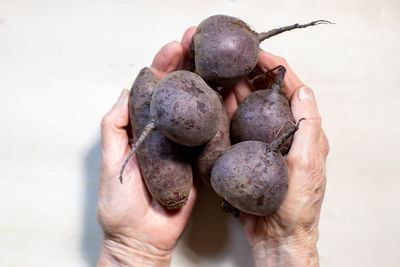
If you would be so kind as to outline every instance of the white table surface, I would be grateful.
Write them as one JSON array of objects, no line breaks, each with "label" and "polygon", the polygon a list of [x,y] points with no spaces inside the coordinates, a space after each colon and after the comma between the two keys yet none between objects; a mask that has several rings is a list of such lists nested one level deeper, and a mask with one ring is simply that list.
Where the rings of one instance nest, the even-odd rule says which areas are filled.
[{"label": "white table surface", "polygon": [[[0,266],[95,266],[98,257],[101,234],[95,215],[97,183],[99,168],[99,126],[101,118],[117,99],[122,88],[129,88],[139,70],[151,64],[152,58],[162,45],[173,40],[179,40],[186,28],[213,14],[226,14],[240,17],[260,32],[280,26],[317,19],[328,19],[337,23],[283,34],[265,42],[260,47],[285,58],[304,82],[314,89],[331,147],[327,169],[328,182],[320,223],[320,239],[318,243],[321,266],[400,266],[399,242],[400,238],[400,166],[399,162],[400,68],[400,4],[398,0],[368,1],[245,1],[239,0],[163,1],[15,0],[1,0],[0,5]],[[250,252],[239,221],[219,210],[219,199],[209,192],[203,190],[188,226],[175,251],[172,266],[252,266]]]}]

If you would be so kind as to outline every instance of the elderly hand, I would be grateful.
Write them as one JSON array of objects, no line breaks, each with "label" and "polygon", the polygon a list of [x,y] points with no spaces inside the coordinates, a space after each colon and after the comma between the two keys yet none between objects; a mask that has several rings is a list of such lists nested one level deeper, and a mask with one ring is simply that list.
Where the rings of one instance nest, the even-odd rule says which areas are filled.
[{"label": "elderly hand", "polygon": [[302,118],[306,118],[300,125],[299,130],[295,133],[292,145],[289,152],[286,156],[286,160],[289,171],[289,186],[287,194],[279,209],[274,213],[268,216],[261,217],[245,214],[243,220],[245,233],[252,249],[253,259],[255,266],[319,266],[316,244],[318,239],[318,224],[321,206],[324,195],[326,179],[325,172],[325,164],[329,149],[328,141],[321,127],[321,120],[312,90],[303,84],[293,72],[284,59],[272,55],[261,50],[259,60],[259,67],[265,71],[280,65],[285,66],[287,70],[284,80],[284,93],[290,101],[293,115],[296,122]]},{"label": "elderly hand", "polygon": [[[321,206],[324,194],[326,181],[325,172],[325,163],[329,149],[327,139],[321,127],[321,120],[312,90],[304,85],[291,69],[285,60],[261,50],[258,65],[264,72],[282,64],[287,70],[284,80],[284,93],[291,103],[291,108],[296,122],[301,118],[306,118],[300,125],[299,130],[295,133],[293,143],[286,159],[289,172],[289,185],[287,194],[279,209],[271,215],[262,217],[246,214],[242,218],[245,232],[252,250],[253,261],[256,266],[319,266],[316,244],[318,237],[318,224]],[[252,90],[244,80],[235,85],[225,96],[225,101],[228,110],[232,115],[239,104]]]},{"label": "elderly hand", "polygon": [[[119,100],[103,118],[101,130],[102,140],[102,154],[97,211],[98,220],[103,230],[104,236],[98,266],[124,265],[131,266],[169,266],[173,249],[186,224],[194,205],[196,194],[196,189],[192,187],[187,204],[181,209],[172,211],[164,209],[149,195],[141,175],[135,155],[134,154],[127,165],[124,174],[124,184],[120,183],[118,178],[120,169],[123,162],[130,150],[128,136],[126,129],[129,123],[128,90],[123,90]],[[175,42],[170,43],[163,47],[155,57],[151,67],[152,71],[160,78],[177,69],[185,67],[189,53],[189,46],[194,29],[192,28],[185,33],[181,43]]]}]

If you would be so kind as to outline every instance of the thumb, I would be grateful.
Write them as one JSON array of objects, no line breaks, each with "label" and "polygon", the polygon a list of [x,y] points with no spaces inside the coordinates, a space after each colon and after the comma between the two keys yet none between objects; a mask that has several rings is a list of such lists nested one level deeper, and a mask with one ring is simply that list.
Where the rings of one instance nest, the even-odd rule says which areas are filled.
[{"label": "thumb", "polygon": [[125,128],[129,123],[129,113],[128,102],[129,98],[128,95],[129,91],[126,89],[124,89],[121,94],[118,100],[114,105],[110,111],[103,117],[101,125],[102,155],[102,162],[108,166],[120,166],[123,161],[129,147],[128,138],[127,133]]}]

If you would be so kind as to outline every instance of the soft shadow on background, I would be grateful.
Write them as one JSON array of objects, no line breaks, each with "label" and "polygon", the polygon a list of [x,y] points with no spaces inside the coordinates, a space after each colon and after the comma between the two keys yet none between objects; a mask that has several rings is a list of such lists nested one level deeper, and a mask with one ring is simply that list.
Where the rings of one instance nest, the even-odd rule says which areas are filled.
[{"label": "soft shadow on background", "polygon": [[102,237],[102,233],[100,227],[97,222],[96,214],[97,196],[97,189],[100,166],[100,159],[101,147],[100,138],[98,138],[96,142],[90,147],[86,155],[84,164],[85,186],[83,190],[85,196],[82,198],[85,200],[83,212],[83,231],[81,239],[81,250],[82,256],[87,262],[89,266],[96,266],[100,249]]},{"label": "soft shadow on background", "polygon": [[202,185],[198,195],[197,202],[181,240],[184,255],[192,261],[197,262],[210,261],[214,263],[219,261],[224,262],[223,255],[229,255],[233,266],[243,267],[252,265],[250,254],[250,247],[248,250],[247,257],[243,257],[247,254],[242,249],[248,246],[244,235],[237,235],[233,231],[242,231],[241,227],[238,223],[238,219],[231,214],[224,212],[221,207],[221,198],[215,193],[211,187]]},{"label": "soft shadow on background", "polygon": [[224,213],[220,207],[221,200],[211,189],[204,185],[202,185],[200,189],[195,207],[190,218],[184,235],[181,241],[196,254],[200,256],[212,256],[217,254],[223,250],[229,241],[228,218],[229,214]]}]

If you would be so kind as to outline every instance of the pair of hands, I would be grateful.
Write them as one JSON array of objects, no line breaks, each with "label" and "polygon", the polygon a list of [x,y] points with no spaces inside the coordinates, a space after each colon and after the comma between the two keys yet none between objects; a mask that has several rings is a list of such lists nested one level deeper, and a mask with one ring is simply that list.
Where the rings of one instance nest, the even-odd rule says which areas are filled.
[{"label": "pair of hands", "polygon": [[[169,266],[173,249],[186,224],[195,202],[198,189],[194,186],[191,190],[187,204],[179,210],[169,211],[160,206],[148,193],[140,172],[135,154],[131,159],[125,169],[125,177],[123,187],[119,182],[118,177],[121,166],[130,149],[126,127],[129,123],[128,90],[123,90],[119,100],[103,118],[101,130],[102,140],[102,155],[97,212],[98,219],[104,233],[98,266],[126,265],[139,266]],[[285,66],[287,70],[284,81],[284,93],[291,102],[292,111],[296,121],[303,117],[308,118],[300,124],[300,128],[296,133],[289,153],[286,157],[289,171],[289,188],[285,199],[278,211],[269,216],[261,217],[245,214],[241,217],[245,232],[253,252],[253,261],[256,266],[277,265],[318,265],[318,256],[316,246],[320,210],[325,188],[325,163],[329,148],[327,140],[321,128],[321,120],[312,91],[305,87],[283,59],[261,50],[258,65],[264,72],[279,65]],[[160,78],[175,70],[187,68],[189,63],[190,45],[195,30],[193,26],[186,31],[180,43],[174,42],[165,45],[156,55],[150,69]],[[239,104],[252,90],[243,79],[224,93],[224,100],[228,113],[232,116]]]}]

